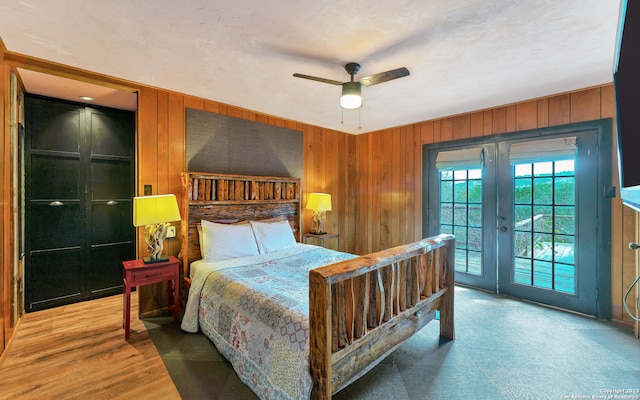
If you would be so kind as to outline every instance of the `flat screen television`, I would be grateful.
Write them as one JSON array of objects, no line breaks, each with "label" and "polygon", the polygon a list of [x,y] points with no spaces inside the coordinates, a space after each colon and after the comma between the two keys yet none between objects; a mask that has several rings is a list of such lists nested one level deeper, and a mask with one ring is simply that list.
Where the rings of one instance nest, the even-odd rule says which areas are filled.
[{"label": "flat screen television", "polygon": [[640,212],[640,0],[622,0],[621,4],[616,46],[613,69],[614,85],[616,98],[617,116],[618,164],[620,178],[621,196],[623,203]]}]

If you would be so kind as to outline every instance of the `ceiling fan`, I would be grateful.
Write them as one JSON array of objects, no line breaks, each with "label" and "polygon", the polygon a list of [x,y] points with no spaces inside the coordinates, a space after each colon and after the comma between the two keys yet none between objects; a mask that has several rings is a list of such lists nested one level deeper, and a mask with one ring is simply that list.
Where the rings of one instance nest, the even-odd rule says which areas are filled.
[{"label": "ceiling fan", "polygon": [[296,73],[293,74],[294,77],[302,78],[342,86],[341,107],[349,109],[355,109],[361,107],[362,103],[361,90],[361,86],[369,86],[381,83],[403,77],[408,76],[410,73],[408,69],[404,67],[399,68],[367,76],[362,78],[354,82],[354,77],[360,69],[360,64],[353,62],[345,64],[345,69],[350,76],[350,81],[344,82]]}]

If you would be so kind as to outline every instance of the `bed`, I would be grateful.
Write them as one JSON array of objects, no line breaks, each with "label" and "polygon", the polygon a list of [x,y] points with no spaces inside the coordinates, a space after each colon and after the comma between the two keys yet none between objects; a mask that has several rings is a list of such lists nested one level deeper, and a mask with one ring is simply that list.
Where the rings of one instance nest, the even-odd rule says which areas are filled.
[{"label": "bed", "polygon": [[[180,255],[185,289],[189,291],[182,326],[187,333],[202,330],[231,363],[241,379],[261,398],[302,398],[327,399],[369,371],[409,337],[435,318],[438,310],[441,339],[454,339],[454,238],[450,235],[442,235],[362,256],[358,256],[300,243],[300,211],[301,187],[299,179],[291,178],[184,172],[182,176],[182,246]],[[247,228],[253,231],[258,251],[249,246]],[[241,256],[228,258],[235,251],[239,251]]]}]

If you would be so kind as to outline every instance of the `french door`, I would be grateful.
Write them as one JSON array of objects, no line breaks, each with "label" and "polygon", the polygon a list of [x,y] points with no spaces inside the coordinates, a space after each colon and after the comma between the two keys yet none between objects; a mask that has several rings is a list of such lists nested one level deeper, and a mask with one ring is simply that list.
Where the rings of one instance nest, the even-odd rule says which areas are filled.
[{"label": "french door", "polygon": [[472,141],[425,148],[427,227],[427,236],[442,232],[456,236],[456,282],[591,315],[607,316],[610,282],[609,266],[610,202],[608,198],[611,172],[610,165],[610,120],[608,124],[580,124],[552,130],[549,135],[541,136],[539,131],[501,137],[497,140]]}]

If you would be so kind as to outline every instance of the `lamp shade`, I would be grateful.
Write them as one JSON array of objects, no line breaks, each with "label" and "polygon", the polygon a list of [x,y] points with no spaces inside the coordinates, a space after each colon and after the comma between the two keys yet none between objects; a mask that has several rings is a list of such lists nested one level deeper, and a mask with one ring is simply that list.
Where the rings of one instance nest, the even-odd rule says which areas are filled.
[{"label": "lamp shade", "polygon": [[179,221],[181,218],[176,198],[172,193],[165,195],[146,196],[138,197],[134,197],[133,202],[133,224],[135,227],[175,221]]},{"label": "lamp shade", "polygon": [[332,211],[331,200],[331,195],[323,193],[310,193],[307,201],[306,208],[313,211]]},{"label": "lamp shade", "polygon": [[340,103],[343,108],[350,109],[355,109],[360,108],[362,104],[361,89],[361,82],[344,82],[342,88],[342,93]]}]

